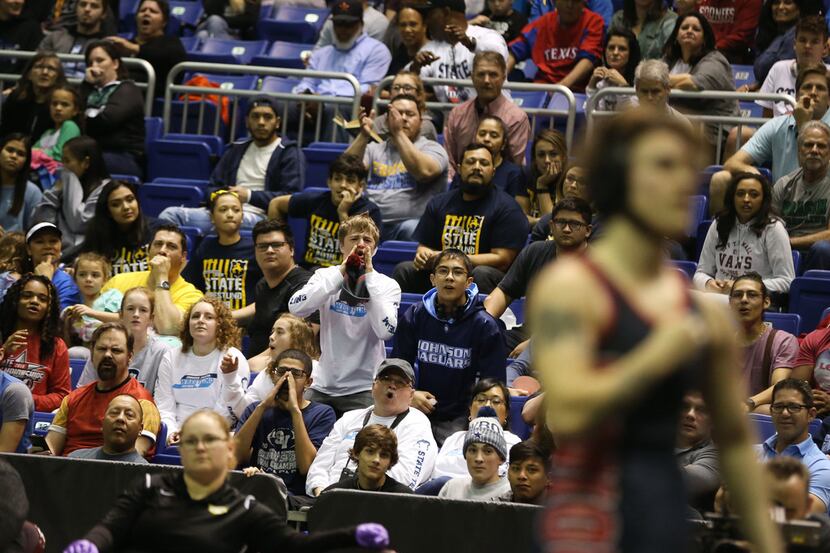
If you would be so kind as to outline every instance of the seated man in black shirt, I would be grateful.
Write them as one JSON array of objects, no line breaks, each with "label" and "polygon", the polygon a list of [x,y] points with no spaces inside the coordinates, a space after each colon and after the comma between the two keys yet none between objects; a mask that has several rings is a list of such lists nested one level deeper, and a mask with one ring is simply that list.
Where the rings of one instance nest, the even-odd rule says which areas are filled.
[{"label": "seated man in black shirt", "polygon": [[343,476],[340,481],[327,487],[323,492],[334,489],[345,489],[400,493],[412,493],[411,489],[388,476],[386,472],[397,463],[398,459],[397,439],[395,434],[389,427],[379,424],[372,424],[364,427],[356,436],[353,448],[350,452],[350,457],[357,462],[357,472],[353,474],[344,470]]},{"label": "seated man in black shirt", "polygon": [[[33,19],[29,18],[28,14],[23,13],[25,4],[25,0],[0,0],[0,49],[7,50],[20,50],[31,51],[36,50],[43,37],[39,22]],[[25,64],[26,59],[7,59],[0,62],[0,73],[19,73]]]},{"label": "seated man in black shirt", "polygon": [[301,264],[308,268],[333,266],[342,263],[342,255],[338,239],[339,224],[355,214],[368,213],[378,228],[383,228],[379,207],[364,196],[368,172],[362,160],[354,155],[344,154],[337,158],[330,166],[327,184],[330,190],[325,192],[311,191],[299,192],[294,194],[279,196],[270,201],[268,209],[268,217],[283,220],[287,217],[302,218],[308,220],[307,248]]},{"label": "seated man in black shirt", "polygon": [[401,263],[396,267],[393,275],[403,292],[424,293],[431,288],[429,276],[432,261],[439,252],[448,248],[456,248],[467,254],[474,266],[473,279],[482,293],[489,293],[494,290],[526,242],[528,230],[527,219],[515,199],[493,186],[492,179],[495,172],[492,155],[485,145],[474,143],[465,148],[460,168],[461,182],[459,187],[433,197],[428,204],[415,232],[415,238],[419,243],[414,261]]},{"label": "seated man in black shirt", "polygon": [[[532,242],[523,249],[503,279],[484,301],[484,308],[495,318],[500,318],[512,301],[525,295],[529,284],[541,269],[560,255],[583,252],[587,246],[592,231],[591,220],[592,215],[590,205],[580,198],[565,198],[554,206],[549,225],[552,240]],[[515,327],[505,334],[506,343],[511,352],[510,357],[517,357],[527,346],[527,336],[522,327]]]},{"label": "seated man in black shirt", "polygon": [[255,287],[254,302],[241,309],[233,311],[233,316],[237,323],[247,327],[247,333],[250,337],[249,353],[257,355],[251,361],[263,356],[262,365],[266,364],[269,359],[268,344],[273,323],[281,314],[288,312],[288,301],[294,293],[304,286],[311,276],[310,272],[294,263],[294,238],[289,226],[282,222],[270,219],[257,222],[252,231],[256,261],[263,275]]}]

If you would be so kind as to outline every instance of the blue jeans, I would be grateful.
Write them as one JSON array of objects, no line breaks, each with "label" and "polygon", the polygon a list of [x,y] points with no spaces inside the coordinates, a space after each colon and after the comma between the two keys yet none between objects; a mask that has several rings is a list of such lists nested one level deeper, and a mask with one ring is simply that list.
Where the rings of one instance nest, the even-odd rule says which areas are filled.
[{"label": "blue jeans", "polygon": [[808,270],[830,270],[830,241],[826,240],[821,240],[813,244],[806,253],[802,251],[804,258],[802,270],[804,273]]},{"label": "blue jeans", "polygon": [[[213,232],[214,228],[211,222],[209,213],[206,208],[190,208],[177,206],[165,208],[158,216],[159,221],[171,223],[181,226],[186,226],[199,228],[204,235]],[[264,216],[253,213],[247,211],[243,211],[242,230],[251,230],[256,223],[264,219]]]}]

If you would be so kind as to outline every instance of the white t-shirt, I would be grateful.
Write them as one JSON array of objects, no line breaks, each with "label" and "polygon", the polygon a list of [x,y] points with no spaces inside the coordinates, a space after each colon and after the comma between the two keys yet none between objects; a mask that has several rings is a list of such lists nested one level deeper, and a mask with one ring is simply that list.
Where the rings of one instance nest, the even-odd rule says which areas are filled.
[{"label": "white t-shirt", "polygon": [[[447,476],[454,478],[469,476],[467,465],[463,452],[463,446],[466,435],[466,431],[459,431],[447,437],[438,453],[432,478]],[[508,454],[512,446],[520,442],[521,438],[509,431],[505,431],[504,435],[507,446]],[[499,476],[502,477],[506,476],[509,465],[509,455],[508,458],[499,468]]]},{"label": "white t-shirt", "polygon": [[[795,86],[797,75],[796,61],[795,59],[777,61],[771,68],[760,89],[759,92],[764,93],[771,93],[788,94],[794,97],[796,96]],[[791,105],[785,102],[775,102],[764,100],[756,100],[757,104],[772,110],[774,116],[786,115],[791,113],[792,109]],[[830,70],[830,64],[826,67]]]},{"label": "white t-shirt", "polygon": [[[399,461],[386,473],[393,479],[413,489],[428,479],[432,473],[437,452],[437,445],[433,436],[429,420],[422,412],[410,407],[409,412],[393,430],[397,438]],[[318,450],[317,454],[308,471],[306,482],[306,492],[311,496],[315,488],[325,488],[341,479],[342,470],[347,467],[356,471],[356,464],[350,460],[349,451],[353,446],[356,435],[364,426],[365,416],[369,409],[357,409],[345,413],[337,422]],[[390,428],[396,417],[379,417],[373,412],[366,424],[382,424]]]},{"label": "white t-shirt", "polygon": [[[237,376],[245,388],[251,375],[244,355],[237,349],[232,347],[225,351],[217,349],[204,356],[196,356],[191,350],[185,353],[178,349],[169,351],[161,360],[154,398],[162,419],[168,428],[168,432],[178,431],[186,418],[196,410],[204,408],[213,409],[225,417],[233,428],[239,420],[235,414],[239,410],[237,406],[227,404],[223,399],[223,388],[233,382]],[[235,374],[227,375],[223,374],[220,368],[221,361],[226,353],[235,357],[239,364]]]},{"label": "white t-shirt", "polygon": [[[466,35],[474,39],[476,43],[474,53],[467,49],[464,45],[457,43],[453,46],[446,42],[431,40],[425,43],[420,51],[427,51],[433,53],[438,59],[429,65],[422,67],[419,74],[423,78],[471,79],[474,55],[478,52],[487,51],[494,51],[500,53],[507,61],[508,55],[507,46],[502,36],[497,31],[478,26],[467,26]],[[476,93],[474,88],[462,88],[441,85],[434,87],[436,97],[439,102],[461,103],[475,97]]]},{"label": "white t-shirt", "polygon": [[439,492],[438,497],[448,499],[455,499],[479,501],[497,501],[499,497],[511,491],[509,483],[506,478],[500,478],[497,482],[483,486],[478,486],[474,485],[470,476],[465,476],[458,478],[454,478],[448,481]]},{"label": "white t-shirt", "polygon": [[[259,147],[252,141],[246,150],[240,162],[236,176],[236,185],[246,188],[251,191],[262,191],[265,187],[265,180],[269,162],[274,152],[281,145],[281,138],[277,138],[273,143],[263,147]],[[245,204],[244,211],[253,211],[263,216],[264,211],[249,204]]]}]

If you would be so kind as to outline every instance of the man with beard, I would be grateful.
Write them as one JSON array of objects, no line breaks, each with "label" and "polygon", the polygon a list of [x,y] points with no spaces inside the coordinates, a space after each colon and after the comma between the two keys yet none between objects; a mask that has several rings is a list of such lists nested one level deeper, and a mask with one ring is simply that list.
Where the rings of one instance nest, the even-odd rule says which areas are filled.
[{"label": "man with beard", "polygon": [[[89,42],[106,38],[111,33],[107,33],[105,29],[108,10],[104,0],[79,0],[75,7],[76,23],[61,27],[51,32],[43,39],[38,47],[38,51],[51,52],[62,54],[83,54]],[[69,77],[84,78],[85,64],[81,62],[68,62],[64,64],[64,72]]]},{"label": "man with beard", "polygon": [[518,203],[511,196],[491,185],[495,169],[491,152],[482,144],[474,143],[465,148],[460,168],[461,183],[458,188],[435,196],[428,204],[415,232],[415,239],[419,243],[414,261],[400,263],[395,269],[393,276],[404,292],[424,293],[431,288],[429,274],[434,257],[441,251],[448,248],[457,248],[468,255],[473,265],[472,277],[480,292],[488,294],[494,290],[527,240],[528,222]]},{"label": "man with beard", "polygon": [[104,445],[101,430],[108,405],[115,396],[129,395],[138,399],[142,412],[142,430],[135,444],[136,450],[143,456],[147,456],[153,448],[160,425],[160,415],[153,402],[152,397],[140,383],[129,375],[128,366],[132,354],[133,338],[121,323],[106,323],[97,328],[91,340],[92,361],[98,375],[98,381],[76,389],[64,398],[46,437],[46,441],[53,455],[66,455],[78,449],[98,447]]},{"label": "man with beard", "polygon": [[336,419],[333,409],[327,405],[306,400],[303,396],[312,381],[312,360],[306,353],[295,349],[288,349],[279,354],[273,364],[274,372],[267,371],[258,378],[272,377],[276,382],[272,392],[262,402],[255,402],[248,407],[242,416],[235,436],[236,456],[239,464],[246,464],[282,478],[290,494],[301,495],[305,493],[306,475],[323,441],[332,429]]},{"label": "man with beard", "polygon": [[[303,190],[305,177],[305,158],[299,146],[293,141],[280,137],[281,120],[276,102],[267,96],[257,96],[248,105],[246,124],[251,137],[232,144],[215,167],[210,177],[211,192],[217,188],[227,188],[237,193],[243,204],[243,219],[241,229],[251,229],[258,222],[265,219],[270,200],[278,196]],[[180,226],[195,226],[206,234],[214,231],[207,208],[168,207],[161,212],[158,220],[174,223]]]},{"label": "man with beard", "polygon": [[142,408],[139,400],[132,396],[127,394],[117,396],[111,400],[106,410],[103,420],[103,446],[75,450],[67,456],[73,458],[117,461],[144,464],[148,462],[136,451],[135,444],[142,429]]}]

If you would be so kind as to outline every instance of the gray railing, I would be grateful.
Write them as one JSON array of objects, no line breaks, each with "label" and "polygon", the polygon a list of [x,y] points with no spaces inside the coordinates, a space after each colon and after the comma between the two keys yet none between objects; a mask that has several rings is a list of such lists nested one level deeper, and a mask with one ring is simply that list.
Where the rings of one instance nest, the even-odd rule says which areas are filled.
[{"label": "gray railing", "polygon": [[[304,114],[308,105],[317,105],[317,110],[314,125],[314,140],[320,140],[324,133],[330,131],[332,141],[336,141],[336,128],[328,121],[322,121],[327,106],[334,107],[334,113],[340,113],[341,105],[350,120],[359,115],[361,94],[360,84],[353,75],[344,73],[255,66],[244,66],[209,63],[184,62],[175,66],[168,75],[165,90],[163,114],[164,132],[192,132],[188,127],[188,116],[193,109],[197,110],[196,134],[204,134],[206,123],[211,134],[219,134],[222,115],[221,105],[217,106],[212,121],[206,121],[206,104],[204,100],[191,100],[190,96],[216,96],[229,98],[229,113],[230,139],[234,141],[240,115],[239,110],[239,99],[265,94],[283,102],[281,119],[282,133],[286,133],[293,111],[292,103],[299,102],[299,114]],[[353,96],[323,96],[259,90],[261,83],[257,85],[256,90],[248,90],[189,86],[185,84],[173,84],[182,73],[199,74],[267,76],[297,78],[339,79],[347,82],[353,87]],[[181,120],[178,130],[171,128],[174,101],[182,102]],[[307,124],[303,115],[295,118],[298,124],[298,142],[302,144]]]},{"label": "gray railing", "polygon": [[[136,84],[144,93],[145,100],[144,105],[145,116],[150,116],[152,112],[153,98],[156,80],[156,74],[151,64],[144,59],[126,57],[121,59],[126,68],[139,68],[146,74],[146,81],[137,81]],[[40,52],[28,51],[0,50],[0,60],[30,59]],[[84,63],[84,56],[80,54],[54,54],[63,62]],[[8,89],[7,82],[15,83],[21,78],[21,74],[0,74],[0,81],[3,90]],[[83,79],[75,77],[68,77],[69,82],[77,84],[81,83]]]},{"label": "gray railing", "polygon": [[[748,102],[758,100],[768,100],[774,102],[786,102],[794,108],[797,101],[791,96],[786,94],[715,91],[690,91],[670,90],[670,98],[709,100],[729,99]],[[725,126],[735,126],[739,128],[736,134],[736,149],[741,147],[743,126],[760,126],[771,118],[764,117],[752,117],[740,115],[735,116],[694,114],[684,114],[690,121],[713,124],[717,125],[719,134]],[[599,110],[598,103],[604,98],[612,96],[635,96],[635,88],[610,87],[599,90],[586,100],[585,111],[589,133],[594,123],[594,118],[611,116],[616,112]],[[722,146],[720,140],[716,142],[715,163],[720,163]]]},{"label": "gray railing", "polygon": [[[548,126],[553,127],[553,116],[566,116],[566,129],[565,134],[568,147],[572,146],[576,120],[576,99],[569,88],[559,85],[549,85],[530,83],[505,82],[503,88],[508,91],[529,91],[544,92],[548,95],[544,104],[549,105],[553,96],[558,93],[565,97],[568,105],[568,109],[563,109],[546,107],[540,108],[520,106],[530,116],[532,135],[536,133],[538,119],[546,117]],[[381,93],[388,89],[395,76],[390,76],[383,79],[376,89],[373,102],[373,108],[387,105],[390,100],[381,98]],[[473,88],[472,80],[462,80],[431,78],[423,78],[424,85],[450,85]],[[436,102],[427,102],[428,109],[447,113],[459,104]]]}]

